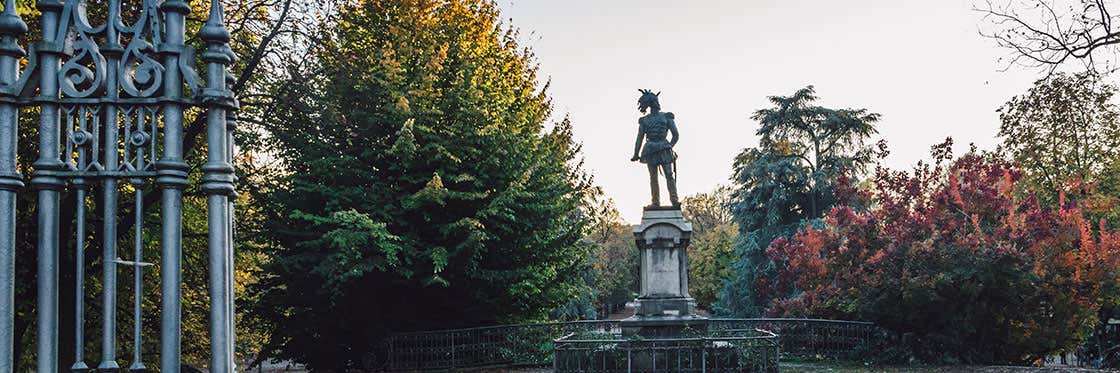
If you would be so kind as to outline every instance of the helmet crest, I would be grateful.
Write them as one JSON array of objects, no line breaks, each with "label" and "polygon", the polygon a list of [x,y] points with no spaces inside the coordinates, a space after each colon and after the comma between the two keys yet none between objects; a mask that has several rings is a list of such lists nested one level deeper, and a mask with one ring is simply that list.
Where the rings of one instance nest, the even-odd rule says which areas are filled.
[{"label": "helmet crest", "polygon": [[647,109],[651,107],[658,111],[660,110],[659,97],[660,92],[654,93],[650,90],[646,89],[638,89],[642,94],[638,101],[638,108],[642,113],[646,113]]}]

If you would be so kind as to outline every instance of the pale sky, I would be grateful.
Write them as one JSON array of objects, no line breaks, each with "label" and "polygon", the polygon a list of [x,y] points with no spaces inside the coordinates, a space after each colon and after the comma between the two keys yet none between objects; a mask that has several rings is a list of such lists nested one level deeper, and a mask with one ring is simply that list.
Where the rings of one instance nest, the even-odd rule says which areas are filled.
[{"label": "pale sky", "polygon": [[788,95],[808,84],[815,85],[823,106],[865,108],[884,115],[878,129],[892,151],[886,165],[903,169],[928,156],[929,147],[952,135],[960,153],[971,142],[986,150],[995,146],[998,126],[997,108],[1013,96],[1023,93],[1040,74],[1020,67],[1002,73],[999,59],[1008,53],[977,34],[981,14],[971,11],[971,0],[498,0],[506,18],[521,29],[523,42],[538,54],[543,79],[551,79],[556,116],[571,115],[577,140],[582,141],[587,166],[628,222],[638,222],[649,197],[646,166],[629,162],[636,133],[638,87],[659,91],[663,109],[675,113],[682,138],[676,149],[679,155],[679,189],[682,197],[729,183],[733,157],[744,147],[757,145],[757,123],[749,118],[754,111],[768,106],[767,95]]}]

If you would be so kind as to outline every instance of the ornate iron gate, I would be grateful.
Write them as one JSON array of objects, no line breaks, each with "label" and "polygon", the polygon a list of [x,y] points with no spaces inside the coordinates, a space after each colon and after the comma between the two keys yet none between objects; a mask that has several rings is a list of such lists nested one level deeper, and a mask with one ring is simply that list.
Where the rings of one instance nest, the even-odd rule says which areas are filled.
[{"label": "ornate iron gate", "polygon": [[[41,13],[41,41],[24,51],[18,41],[29,29],[16,11],[15,0],[6,0],[0,19],[0,373],[13,373],[13,341],[16,195],[25,187],[17,166],[17,127],[20,108],[38,107],[39,151],[29,183],[37,195],[38,226],[37,231],[37,371],[43,373],[56,373],[64,363],[74,371],[88,370],[82,351],[84,344],[84,259],[87,198],[100,198],[103,263],[102,282],[101,357],[95,368],[102,371],[117,371],[117,268],[113,263],[133,269],[133,347],[141,346],[141,294],[143,261],[143,186],[153,182],[160,196],[161,289],[161,337],[160,362],[163,372],[180,372],[182,207],[189,169],[184,157],[184,111],[195,105],[206,110],[207,157],[200,184],[207,196],[212,372],[234,372],[233,263],[233,215],[234,171],[231,164],[235,98],[227,87],[228,69],[234,58],[219,1],[211,0],[209,18],[197,35],[208,45],[200,56],[206,67],[205,79],[194,71],[194,51],[185,44],[186,17],[192,10],[185,0],[129,0],[137,17],[133,22],[122,18],[122,0],[96,1],[97,11],[105,11],[102,25],[91,24],[86,0],[37,0],[36,7]],[[59,362],[59,251],[60,195],[67,188],[76,194],[76,289],[75,362]],[[131,184],[136,205],[131,258],[123,261],[118,254],[118,202],[125,184]],[[145,370],[140,348],[133,348],[130,370]]]}]

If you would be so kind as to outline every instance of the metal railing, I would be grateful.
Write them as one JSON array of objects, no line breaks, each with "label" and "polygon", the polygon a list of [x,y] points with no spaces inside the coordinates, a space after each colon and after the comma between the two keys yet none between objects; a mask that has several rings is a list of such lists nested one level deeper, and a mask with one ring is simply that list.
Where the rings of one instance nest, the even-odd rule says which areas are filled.
[{"label": "metal railing", "polygon": [[555,340],[553,367],[555,372],[601,373],[632,372],[777,372],[779,361],[779,344],[777,335],[769,331],[760,330],[747,332],[743,331],[714,337],[657,339],[624,339],[614,335],[609,339],[582,339],[587,337],[575,335]]},{"label": "metal railing", "polygon": [[813,319],[763,318],[751,319],[708,319],[708,329],[714,332],[720,331],[751,330],[760,329],[775,332],[779,337],[782,354],[806,357],[817,357],[835,359],[854,359],[874,348],[874,344],[883,340],[884,330],[872,323],[853,321]]},{"label": "metal railing", "polygon": [[619,321],[578,321],[568,322],[508,325],[398,334],[387,339],[385,343],[388,370],[431,370],[487,366],[546,365],[551,362],[553,340],[573,333],[592,332],[612,333],[620,331]]},{"label": "metal railing", "polygon": [[[591,333],[620,334],[624,321],[614,320],[507,325],[395,334],[386,339],[377,359],[383,362],[385,368],[392,371],[437,370],[492,366],[547,366],[553,364],[553,351],[556,340],[574,335],[587,335]],[[854,358],[870,350],[882,335],[881,329],[872,323],[834,320],[757,318],[759,319],[709,319],[705,322],[708,330],[705,335],[715,337],[700,340],[727,337],[734,338],[758,329],[774,333],[782,356],[809,356],[835,359]]]},{"label": "metal railing", "polygon": [[[234,372],[233,228],[234,170],[232,164],[237,101],[226,83],[234,57],[221,3],[217,0],[195,2],[180,0],[36,0],[38,42],[23,48],[20,41],[30,30],[17,11],[15,0],[5,0],[0,18],[0,373],[14,372],[14,330],[16,266],[37,266],[35,372],[56,373],[59,369],[117,371],[125,360],[132,371],[145,371],[156,356],[143,354],[143,323],[144,267],[155,265],[152,255],[144,258],[146,237],[158,237],[160,288],[160,370],[169,372],[181,370],[183,193],[190,184],[198,185],[206,196],[209,264],[211,372]],[[19,192],[36,194],[36,259],[16,256],[16,199]],[[200,180],[191,179],[188,161],[196,157],[185,146],[184,115],[193,108],[204,109],[206,152]],[[38,152],[29,175],[21,175],[17,157],[21,110],[37,119]],[[68,262],[74,262],[74,340],[60,341],[61,330],[70,326],[60,324],[60,274]],[[197,3],[208,3],[210,10],[205,24],[195,32],[206,47],[198,55],[206,76],[195,71],[195,50],[186,43],[188,17]],[[123,270],[132,270],[132,316],[119,317],[118,275]],[[100,281],[96,287],[85,287],[88,279],[86,248],[100,249]],[[118,322],[129,320],[134,325],[131,345],[119,346]],[[88,356],[87,330],[98,332],[100,356]],[[145,213],[158,203],[159,227],[145,223]],[[73,344],[73,361],[62,361],[62,343]],[[99,306],[100,320],[86,320],[86,310]],[[66,190],[75,193],[74,205],[63,205]],[[135,203],[125,210],[118,205],[130,194]],[[98,231],[100,242],[93,245],[89,232]],[[100,304],[85,303],[99,294]],[[129,243],[122,229],[132,229]],[[86,209],[96,199],[96,211]]]}]

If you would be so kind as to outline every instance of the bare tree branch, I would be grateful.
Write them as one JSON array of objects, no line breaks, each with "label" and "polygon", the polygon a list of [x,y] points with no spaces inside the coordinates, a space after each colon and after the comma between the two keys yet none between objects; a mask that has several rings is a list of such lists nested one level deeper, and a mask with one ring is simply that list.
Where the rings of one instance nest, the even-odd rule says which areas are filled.
[{"label": "bare tree branch", "polygon": [[1079,62],[1088,70],[1115,70],[1117,61],[1110,58],[1098,58],[1102,51],[1116,52],[1112,46],[1120,43],[1120,33],[1112,28],[1114,19],[1104,0],[986,0],[983,6],[977,6],[972,9],[983,14],[983,22],[979,34],[995,41],[997,45],[1011,51],[1004,70],[1016,65],[1042,69],[1049,74],[1069,62]]}]

